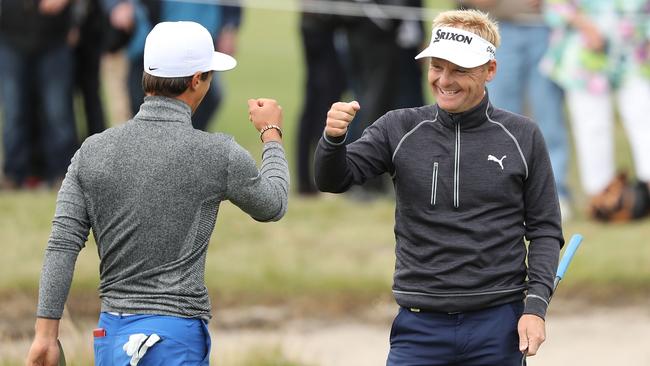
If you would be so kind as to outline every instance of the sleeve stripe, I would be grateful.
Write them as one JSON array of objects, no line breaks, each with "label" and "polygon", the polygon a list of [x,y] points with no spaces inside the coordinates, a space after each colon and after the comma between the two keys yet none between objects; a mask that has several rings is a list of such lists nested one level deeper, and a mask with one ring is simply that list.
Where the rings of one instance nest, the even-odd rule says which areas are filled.
[{"label": "sleeve stripe", "polygon": [[547,308],[549,306],[549,302],[547,300],[540,296],[532,294],[528,294],[526,298],[533,298],[538,299],[542,301],[546,304]]}]

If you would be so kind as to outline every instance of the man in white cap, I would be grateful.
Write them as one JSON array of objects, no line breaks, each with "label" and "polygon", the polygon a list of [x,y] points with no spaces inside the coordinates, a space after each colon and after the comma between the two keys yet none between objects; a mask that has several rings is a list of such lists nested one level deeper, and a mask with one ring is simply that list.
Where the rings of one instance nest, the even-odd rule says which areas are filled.
[{"label": "man in white cap", "polygon": [[357,141],[346,146],[344,142],[350,124],[361,106],[356,102],[333,104],[327,116],[325,129],[316,151],[315,165],[316,181],[320,190],[337,193],[386,172],[392,176],[396,194],[396,258],[393,293],[400,308],[391,329],[388,365],[480,365],[511,366],[525,364],[525,356],[534,355],[545,338],[544,318],[551,295],[554,276],[563,239],[558,200],[548,154],[538,126],[528,119],[494,107],[489,100],[486,87],[497,71],[495,52],[499,42],[498,27],[485,14],[478,11],[450,11],[439,14],[434,20],[431,44],[416,58],[427,58],[429,62],[428,82],[438,104],[391,111],[374,122]]},{"label": "man in white cap", "polygon": [[205,257],[220,202],[228,199],[258,221],[277,221],[286,213],[289,175],[282,143],[282,110],[274,100],[266,99],[249,100],[249,117],[264,144],[261,169],[257,169],[254,159],[230,135],[206,133],[192,128],[191,117],[209,88],[213,72],[233,69],[237,63],[232,57],[214,51],[213,41],[208,31],[199,24],[191,22],[171,22],[157,24],[147,37],[144,55],[143,87],[147,95],[139,111],[133,119],[124,124],[88,138],[74,156],[58,196],[52,232],[46,250],[40,286],[35,337],[27,359],[27,365],[55,365],[59,358],[57,342],[59,322],[68,293],[78,252],[82,249],[92,227],[100,260],[100,283],[101,313],[98,326],[94,331],[95,365],[135,365],[141,362],[148,365],[209,365],[210,338],[206,324],[211,315],[210,302],[204,281]]}]

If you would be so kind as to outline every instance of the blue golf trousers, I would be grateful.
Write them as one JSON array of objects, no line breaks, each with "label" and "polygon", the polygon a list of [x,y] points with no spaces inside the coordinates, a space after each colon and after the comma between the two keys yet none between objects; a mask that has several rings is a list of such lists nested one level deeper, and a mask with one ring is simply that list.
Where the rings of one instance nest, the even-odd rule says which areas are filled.
[{"label": "blue golf trousers", "polygon": [[519,350],[519,342],[517,330],[518,321],[523,311],[523,302],[515,302],[476,311],[456,313],[416,312],[402,306],[393,322],[390,337],[390,350],[386,366],[518,366],[525,365],[523,354]]},{"label": "blue golf trousers", "polygon": [[154,315],[118,315],[102,312],[97,326],[105,331],[105,336],[94,334],[95,366],[125,366],[129,365],[131,358],[122,347],[128,342],[131,335],[141,333],[147,335],[156,334],[162,339],[149,349],[137,365],[141,366],[162,365],[168,366],[187,365],[208,366],[211,343],[206,322],[202,319]]}]

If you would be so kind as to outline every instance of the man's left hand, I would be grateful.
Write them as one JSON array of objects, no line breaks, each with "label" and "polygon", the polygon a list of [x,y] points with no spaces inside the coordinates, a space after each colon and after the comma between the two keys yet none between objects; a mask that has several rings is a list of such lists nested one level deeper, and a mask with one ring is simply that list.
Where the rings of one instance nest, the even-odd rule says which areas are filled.
[{"label": "man's left hand", "polygon": [[526,352],[526,356],[534,356],[543,342],[544,342],[546,337],[545,330],[545,320],[538,316],[531,314],[524,314],[520,319],[518,323],[519,344],[519,348],[522,353]]}]

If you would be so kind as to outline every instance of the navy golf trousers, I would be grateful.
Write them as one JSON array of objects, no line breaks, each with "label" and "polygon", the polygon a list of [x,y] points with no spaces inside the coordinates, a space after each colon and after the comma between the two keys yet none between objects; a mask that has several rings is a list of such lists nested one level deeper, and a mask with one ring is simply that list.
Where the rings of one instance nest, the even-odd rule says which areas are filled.
[{"label": "navy golf trousers", "polygon": [[517,323],[523,311],[523,302],[515,302],[506,304],[475,311],[449,314],[423,311],[417,312],[404,307],[400,308],[391,328],[390,341],[390,350],[386,366],[520,366],[526,364],[518,347]]}]

